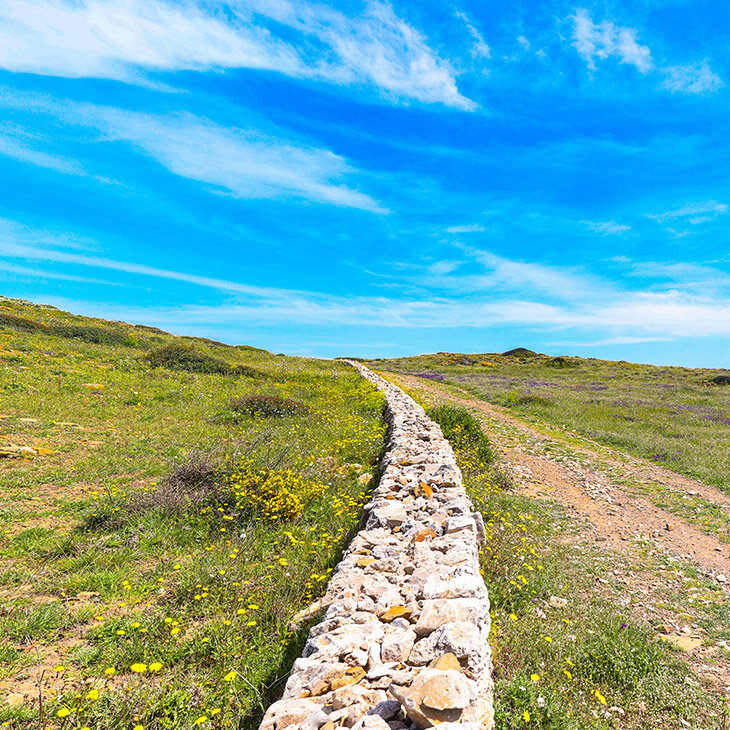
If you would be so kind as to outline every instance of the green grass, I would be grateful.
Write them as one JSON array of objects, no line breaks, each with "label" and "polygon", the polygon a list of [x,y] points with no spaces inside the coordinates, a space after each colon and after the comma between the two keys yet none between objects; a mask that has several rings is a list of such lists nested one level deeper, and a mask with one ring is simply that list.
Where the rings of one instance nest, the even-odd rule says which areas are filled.
[{"label": "green grass", "polygon": [[657,366],[569,357],[561,358],[557,367],[554,358],[543,356],[512,357],[496,354],[466,355],[440,354],[372,361],[370,365],[378,369],[417,375],[457,386],[476,397],[511,409],[523,416],[545,422],[595,440],[605,445],[637,455],[730,491],[730,386],[716,385],[711,380],[728,371]]},{"label": "green grass", "polygon": [[[623,606],[617,588],[606,579],[617,562],[616,555],[603,553],[581,538],[582,526],[555,504],[501,489],[494,460],[478,458],[479,437],[457,438],[453,442],[468,492],[485,519],[488,538],[480,563],[490,596],[493,624],[491,643],[494,655],[496,730],[539,728],[546,730],[680,728],[686,723],[697,729],[724,728],[723,702],[718,693],[700,680],[650,628]],[[704,614],[715,629],[722,624],[722,616],[712,613],[728,609],[721,599]],[[450,407],[444,424],[457,420],[456,408]],[[564,600],[566,605],[550,606],[550,598]],[[442,409],[432,409],[437,419]],[[609,586],[597,591],[596,585]]]},{"label": "green grass", "polygon": [[[159,330],[77,317],[53,308],[0,299],[0,394],[0,446],[30,446],[27,458],[0,459],[2,510],[0,514],[0,599],[0,653],[6,685],[29,696],[22,708],[0,707],[0,721],[11,727],[47,726],[106,728],[191,728],[198,719],[204,727],[255,727],[303,644],[307,626],[290,626],[291,617],[321,595],[369,495],[359,475],[374,470],[384,440],[383,398],[349,366],[280,356],[256,348],[234,347],[198,338],[176,338]],[[199,484],[189,480],[191,457],[209,461],[211,467]],[[272,415],[259,408],[232,410],[237,403],[285,404]],[[144,673],[130,669],[144,663]]]}]

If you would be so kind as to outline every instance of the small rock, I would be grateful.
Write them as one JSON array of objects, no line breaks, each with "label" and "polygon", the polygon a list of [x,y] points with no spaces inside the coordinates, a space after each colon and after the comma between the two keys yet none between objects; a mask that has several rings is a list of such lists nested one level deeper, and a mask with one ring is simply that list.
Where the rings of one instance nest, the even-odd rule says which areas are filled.
[{"label": "small rock", "polygon": [[259,730],[273,730],[287,727],[291,725],[299,724],[320,709],[320,705],[313,701],[306,699],[283,699],[271,705],[265,715]]},{"label": "small rock", "polygon": [[716,580],[720,583],[726,583],[728,579],[725,575],[721,573],[716,576]]},{"label": "small rock", "polygon": [[412,613],[412,609],[402,605],[397,605],[389,608],[378,616],[381,621],[388,623],[398,618],[409,618]]},{"label": "small rock", "polygon": [[703,641],[702,639],[684,635],[672,634],[666,635],[666,641],[670,642],[671,644],[684,651],[690,652],[702,645]]},{"label": "small rock", "polygon": [[554,608],[563,608],[567,606],[567,599],[561,597],[555,596],[551,596],[548,601],[549,605]]},{"label": "small rock", "polygon": [[364,485],[368,484],[372,479],[372,474],[366,472],[360,475],[357,480],[359,484]]},{"label": "small rock", "polygon": [[369,715],[377,715],[388,722],[400,714],[401,707],[400,702],[393,700],[388,700],[379,703],[368,712]]},{"label": "small rock", "polygon": [[355,724],[351,730],[391,730],[389,725],[380,715],[372,715],[366,714],[359,720]]},{"label": "small rock", "polygon": [[25,702],[25,698],[23,694],[19,693],[11,693],[6,696],[5,703],[6,705],[13,708],[22,706]]},{"label": "small rock", "polygon": [[391,686],[390,692],[401,704],[406,714],[417,727],[424,729],[445,722],[457,722],[473,698],[473,692],[468,679],[460,672],[452,670],[442,671],[434,669],[424,669],[418,674],[409,687]]},{"label": "small rock", "polygon": [[92,591],[82,591],[77,593],[76,597],[81,601],[88,600],[93,600],[102,595],[98,592]]},{"label": "small rock", "polygon": [[381,643],[381,652],[382,660],[386,662],[404,662],[408,657],[413,647],[417,637],[415,631],[408,629],[406,630],[389,628],[386,633]]},{"label": "small rock", "polygon": [[428,634],[446,623],[462,621],[480,624],[489,619],[483,601],[473,598],[458,598],[454,599],[441,599],[425,600],[422,610],[415,627],[416,633],[420,635]]},{"label": "small rock", "polygon": [[437,669],[442,671],[451,670],[461,671],[461,667],[457,658],[453,653],[447,652],[437,659],[434,660],[429,666],[429,668]]}]

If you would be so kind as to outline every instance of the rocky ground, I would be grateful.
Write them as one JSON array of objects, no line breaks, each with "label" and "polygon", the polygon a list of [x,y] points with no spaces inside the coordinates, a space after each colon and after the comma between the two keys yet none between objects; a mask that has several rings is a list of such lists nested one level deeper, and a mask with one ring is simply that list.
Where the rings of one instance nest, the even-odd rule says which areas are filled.
[{"label": "rocky ground", "polygon": [[327,610],[322,621],[312,628],[301,658],[295,662],[281,700],[269,707],[260,730],[280,730],[288,727],[332,730],[339,725],[359,730],[401,730],[433,727],[488,730],[493,724],[489,602],[485,585],[479,571],[479,545],[485,543],[484,523],[467,498],[452,448],[435,423],[405,394],[360,366],[361,372],[387,394],[391,432],[380,481],[364,511],[362,526],[339,564],[319,605]]}]

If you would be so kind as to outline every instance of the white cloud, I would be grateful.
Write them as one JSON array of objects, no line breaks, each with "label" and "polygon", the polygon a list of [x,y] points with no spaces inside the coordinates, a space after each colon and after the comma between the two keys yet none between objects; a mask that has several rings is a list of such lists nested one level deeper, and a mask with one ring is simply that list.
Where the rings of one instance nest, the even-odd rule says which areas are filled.
[{"label": "white cloud", "polygon": [[122,139],[141,149],[175,174],[219,187],[239,198],[280,199],[290,197],[301,198],[338,206],[357,208],[379,213],[386,212],[373,198],[341,184],[342,178],[355,172],[344,158],[326,149],[310,146],[253,129],[224,127],[208,120],[188,114],[169,116],[130,113],[118,110],[95,108],[96,123],[110,139]]},{"label": "white cloud", "polygon": [[578,9],[573,17],[573,44],[592,70],[596,69],[596,59],[602,60],[612,57],[618,58],[619,62],[632,65],[640,72],[644,74],[652,68],[652,62],[650,48],[639,44],[636,39],[638,30],[615,25],[612,21],[604,21],[598,24],[594,23],[586,9]]},{"label": "white cloud", "polygon": [[45,152],[36,148],[39,141],[30,135],[7,125],[0,125],[0,155],[4,155],[20,161],[49,169],[65,174],[83,176],[87,174],[81,165],[75,160]]},{"label": "white cloud", "polygon": [[620,224],[612,220],[603,222],[599,221],[580,221],[585,225],[592,230],[603,235],[618,235],[631,230],[631,226],[624,224]]},{"label": "white cloud", "polygon": [[463,21],[473,40],[471,48],[471,54],[473,58],[478,58],[487,59],[491,58],[491,52],[481,33],[478,31],[473,22],[466,13],[457,10],[454,15]]},{"label": "white cloud", "polygon": [[415,100],[473,110],[476,105],[459,93],[451,66],[431,49],[422,34],[397,16],[388,3],[369,1],[361,15],[351,16],[305,0],[243,0],[229,7],[219,3],[174,2],[165,0],[5,0],[0,5],[0,68],[12,71],[71,77],[95,77],[130,81],[141,80],[146,72],[200,71],[235,68],[246,68],[275,71],[294,77],[319,79],[336,84],[374,86],[391,100]]},{"label": "white cloud", "polygon": [[[330,151],[287,136],[283,131],[273,128],[266,132],[251,127],[241,128],[224,126],[188,113],[165,115],[129,111],[118,108],[79,103],[32,94],[18,94],[0,99],[0,105],[28,110],[54,117],[72,125],[83,125],[88,129],[97,130],[104,141],[124,141],[154,159],[176,175],[199,181],[237,198],[274,199],[296,198],[379,213],[388,212],[373,198],[348,186],[344,180],[357,176],[358,171],[350,166],[346,159]],[[68,163],[31,148],[25,149],[4,141],[0,129],[0,151],[25,161],[71,172],[61,166]]]},{"label": "white cloud", "polygon": [[[301,324],[327,326],[348,325],[388,328],[484,327],[511,325],[558,331],[579,331],[620,342],[730,335],[730,297],[675,290],[634,292],[598,282],[567,269],[488,256],[497,278],[509,289],[506,293],[485,290],[476,296],[460,291],[450,296],[427,295],[422,297],[397,298],[341,295],[243,284],[232,281],[58,249],[66,243],[65,236],[26,228],[10,221],[0,221],[0,259],[42,261],[186,283],[237,296],[241,301],[219,306],[176,306],[163,309],[126,309],[122,319],[155,322],[163,326],[188,327],[198,324],[246,322],[249,326],[267,324]],[[549,303],[551,288],[569,289],[571,294],[560,304]]]},{"label": "white cloud", "polygon": [[471,224],[467,225],[458,225],[449,227],[445,230],[449,233],[464,233],[483,232],[486,230],[484,226],[477,224]]},{"label": "white cloud", "polygon": [[701,95],[716,91],[724,85],[722,79],[712,71],[708,64],[707,60],[700,62],[683,65],[668,66],[663,69],[666,78],[662,86],[674,93],[695,94]]},{"label": "white cloud", "polygon": [[712,220],[727,213],[730,208],[727,204],[714,201],[702,201],[687,204],[679,208],[667,211],[657,214],[650,214],[646,216],[660,223],[664,223],[671,220],[677,220],[695,225]]}]

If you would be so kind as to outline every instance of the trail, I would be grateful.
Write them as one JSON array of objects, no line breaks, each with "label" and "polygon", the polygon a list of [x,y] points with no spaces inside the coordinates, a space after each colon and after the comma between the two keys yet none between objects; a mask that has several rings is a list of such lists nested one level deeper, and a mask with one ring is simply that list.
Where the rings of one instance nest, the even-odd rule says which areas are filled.
[{"label": "trail", "polygon": [[[715,488],[642,459],[613,450],[597,443],[593,446],[570,444],[569,449],[586,458],[578,459],[565,456],[564,449],[553,456],[549,447],[564,447],[567,442],[542,431],[501,408],[477,399],[451,385],[449,391],[420,378],[388,372],[388,377],[402,386],[423,390],[437,398],[475,409],[486,419],[490,437],[500,455],[503,467],[523,489],[549,497],[588,520],[594,526],[597,537],[620,549],[623,543],[638,534],[652,539],[671,553],[689,559],[711,575],[724,575],[730,581],[730,543],[721,541],[718,536],[706,533],[682,517],[658,506],[649,497],[636,493],[627,483],[653,484],[681,495],[697,495],[718,505],[730,518],[730,496]],[[496,424],[506,425],[524,435],[524,439],[517,440],[505,429],[495,428]]]},{"label": "trail", "polygon": [[[718,533],[728,541],[727,523],[730,516],[730,496],[710,486],[657,465],[548,425],[544,428],[524,421],[505,409],[478,399],[456,386],[436,384],[421,378],[389,372],[382,374],[402,387],[423,394],[428,402],[457,404],[477,412],[494,446],[501,470],[509,475],[519,493],[557,503],[587,526],[577,539],[586,541],[610,556],[614,565],[609,581],[598,579],[594,588],[629,607],[632,613],[682,650],[682,657],[692,668],[730,698],[730,663],[719,647],[729,645],[708,637],[707,595],[725,612],[713,615],[713,633],[727,628],[716,616],[726,615],[730,594],[730,543],[703,529],[696,521],[674,513],[656,504],[668,495],[681,503],[686,495],[698,496],[716,506],[724,532]],[[700,598],[681,565],[689,562],[709,577],[714,590]],[[657,556],[659,562],[647,569],[645,556]]]}]

